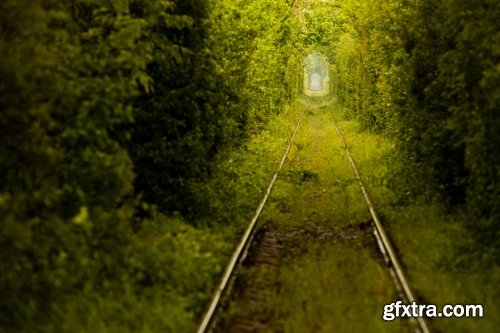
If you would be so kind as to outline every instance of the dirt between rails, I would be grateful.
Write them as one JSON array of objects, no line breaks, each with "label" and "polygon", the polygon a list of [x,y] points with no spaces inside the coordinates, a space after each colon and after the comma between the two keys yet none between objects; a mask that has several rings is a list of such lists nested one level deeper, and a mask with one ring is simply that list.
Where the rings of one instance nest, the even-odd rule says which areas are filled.
[{"label": "dirt between rails", "polygon": [[[236,278],[229,298],[226,302],[224,314],[212,331],[228,333],[265,332],[276,329],[268,326],[273,314],[262,311],[261,304],[268,301],[270,297],[275,297],[280,294],[280,285],[276,283],[276,279],[268,279],[269,276],[280,274],[280,269],[307,251],[307,240],[318,242],[355,242],[364,247],[372,248],[374,255],[378,256],[376,249],[376,242],[373,235],[373,227],[371,222],[367,222],[342,228],[312,223],[300,228],[293,228],[283,231],[271,226],[261,227],[257,232],[253,243],[243,264],[244,270]],[[240,304],[240,308],[236,309],[231,308],[234,303]]]}]

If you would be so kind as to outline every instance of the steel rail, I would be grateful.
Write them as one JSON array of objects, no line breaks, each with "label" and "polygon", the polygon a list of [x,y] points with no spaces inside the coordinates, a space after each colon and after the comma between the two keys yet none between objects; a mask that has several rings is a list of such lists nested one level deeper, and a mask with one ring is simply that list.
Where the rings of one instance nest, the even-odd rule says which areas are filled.
[{"label": "steel rail", "polygon": [[[407,299],[411,303],[416,302],[416,298],[411,290],[406,277],[403,271],[401,264],[377,214],[359,173],[345,140],[336,123],[332,112],[330,111],[332,117],[333,125],[344,147],[350,162],[352,168],[355,174],[360,186],[366,203],[368,207],[375,226],[374,231],[379,247],[387,263],[394,281],[398,289],[402,290]],[[429,333],[430,331],[426,322],[422,317],[416,317],[418,324],[422,333]]]},{"label": "steel rail", "polygon": [[284,164],[291,149],[292,143],[294,139],[305,112],[305,107],[300,115],[290,139],[285,152],[280,161],[279,165],[272,178],[265,192],[264,196],[236,249],[230,259],[219,284],[212,298],[209,306],[198,328],[197,333],[203,333],[207,332],[213,319],[220,302],[221,298],[224,294],[235,271],[239,263],[243,261],[247,253],[249,246],[253,239],[256,224],[269,197],[275,182]]}]

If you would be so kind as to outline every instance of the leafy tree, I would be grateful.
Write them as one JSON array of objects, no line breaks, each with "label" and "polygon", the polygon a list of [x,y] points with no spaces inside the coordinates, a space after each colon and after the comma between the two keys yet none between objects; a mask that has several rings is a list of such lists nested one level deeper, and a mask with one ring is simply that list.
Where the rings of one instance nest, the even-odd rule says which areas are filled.
[{"label": "leafy tree", "polygon": [[[266,114],[277,113],[290,95],[285,76],[288,63],[290,27],[286,21],[291,13],[286,3],[264,0],[249,3],[224,0],[191,1],[169,0],[44,0],[24,1],[4,0],[0,5],[0,188],[0,328],[11,331],[71,331],[85,321],[81,314],[100,307],[112,315],[130,305],[163,303],[155,294],[170,299],[180,317],[190,320],[206,299],[215,276],[212,269],[219,261],[223,242],[206,231],[189,227],[180,219],[157,213],[179,211],[190,217],[204,215],[209,198],[199,188],[208,181],[214,157],[236,148],[266,120]],[[138,326],[131,315],[124,325],[133,332]],[[161,329],[175,330],[172,323],[161,323]],[[193,323],[177,322],[178,327],[190,328]],[[80,313],[73,323],[67,314]],[[191,260],[188,266],[181,264],[187,256]]]},{"label": "leafy tree", "polygon": [[402,1],[373,1],[367,4],[346,0],[341,2],[343,20],[339,20],[344,32],[336,45],[337,97],[347,110],[353,110],[355,116],[369,129],[383,132],[398,139],[401,155],[411,162],[405,176],[406,190],[414,196],[423,194],[429,198],[438,194],[452,209],[465,203],[476,222],[472,223],[482,241],[492,248],[497,244],[500,217],[497,203],[499,198],[499,182],[498,173],[500,162],[496,153],[500,145],[496,133],[499,125],[495,112],[498,108],[498,26],[500,7],[496,1],[480,0],[466,3],[451,0],[410,2]]}]

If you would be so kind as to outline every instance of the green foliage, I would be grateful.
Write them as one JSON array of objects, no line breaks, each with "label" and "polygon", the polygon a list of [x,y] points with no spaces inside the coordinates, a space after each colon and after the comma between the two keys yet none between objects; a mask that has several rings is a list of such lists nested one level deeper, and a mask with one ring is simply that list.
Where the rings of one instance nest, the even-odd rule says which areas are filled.
[{"label": "green foliage", "polygon": [[500,127],[500,119],[497,114],[500,109],[500,50],[499,39],[500,3],[493,1],[472,1],[465,5],[456,1],[446,1],[446,13],[450,18],[448,23],[452,30],[453,42],[446,52],[440,54],[438,82],[445,87],[441,95],[446,101],[450,114],[448,124],[454,136],[455,144],[462,147],[464,164],[468,177],[464,179],[467,189],[467,198],[470,208],[481,220],[478,229],[486,244],[497,243],[500,230],[500,208],[498,204],[500,200],[500,157],[498,153],[500,142],[498,131]]},{"label": "green foliage", "polygon": [[204,88],[202,83],[195,79],[210,73],[196,73],[197,56],[202,44],[202,32],[200,24],[206,15],[206,3],[187,1],[171,4],[166,8],[158,7],[160,3],[147,1],[130,5],[136,15],[144,18],[149,24],[145,32],[144,42],[151,51],[146,71],[148,77],[152,80],[150,89],[143,89],[134,101],[135,111],[135,123],[120,129],[131,134],[131,139],[125,143],[133,161],[136,172],[135,190],[143,195],[143,199],[152,204],[157,204],[164,211],[179,209],[184,205],[188,207],[193,204],[186,199],[188,177],[200,177],[205,169],[208,152],[213,144],[214,123],[218,120],[213,113],[204,114],[200,93]]},{"label": "green foliage", "polygon": [[[289,63],[291,27],[287,21],[291,11],[286,2],[263,0],[250,3],[226,1],[128,0],[96,1],[36,0],[29,2],[6,0],[0,3],[0,219],[0,330],[17,331],[103,331],[187,331],[193,328],[194,315],[201,312],[226,252],[226,242],[204,229],[194,229],[182,218],[170,218],[157,212],[180,211],[190,217],[206,215],[209,206],[217,212],[207,195],[228,184],[223,180],[209,182],[210,174],[218,171],[214,163],[219,162],[265,124],[270,116],[278,113],[291,95],[286,72]],[[165,313],[173,314],[153,325]],[[144,315],[150,307],[154,315]]]},{"label": "green foliage", "polygon": [[[211,200],[206,204],[216,217],[216,221],[220,224],[229,226],[238,230],[247,225],[262,197],[273,173],[275,172],[301,110],[295,107],[287,107],[278,115],[270,116],[266,128],[250,138],[238,149],[219,156],[214,165],[210,181],[198,184],[199,188],[197,193],[208,196]],[[206,222],[214,226],[213,219]]]},{"label": "green foliage", "polygon": [[365,128],[392,136],[398,140],[401,156],[410,162],[401,177],[406,185],[400,190],[412,198],[419,195],[430,198],[437,194],[452,207],[466,203],[476,223],[472,223],[485,244],[495,244],[498,238],[500,215],[498,203],[500,199],[499,157],[497,153],[500,143],[497,133],[500,126],[496,112],[499,108],[499,70],[498,27],[500,8],[498,2],[486,0],[465,3],[457,1],[421,1],[414,3],[395,1],[374,1],[363,3],[346,0],[341,3],[343,19],[339,20],[344,33],[336,44],[336,88],[338,100],[347,112],[361,121]]},{"label": "green foliage", "polygon": [[[367,128],[397,137],[401,155],[412,162],[405,184],[409,199],[416,193],[439,193],[455,206],[465,200],[480,222],[475,224],[479,236],[489,235],[486,245],[497,242],[500,199],[498,117],[499,86],[498,3],[492,0],[420,2],[343,0],[334,2],[195,0],[40,0],[26,1],[2,0],[0,8],[0,330],[13,331],[111,331],[189,331],[207,299],[233,234],[222,239],[216,225],[229,224],[232,231],[251,213],[290,129],[290,122],[276,117],[300,87],[301,51],[316,48],[336,64],[333,73],[338,101]],[[191,227],[195,224],[215,227],[211,230]],[[177,211],[189,219],[167,216]]]},{"label": "green foliage", "polygon": [[[89,285],[102,286],[121,272],[110,268],[114,265],[110,249],[119,258],[129,236],[127,229],[132,211],[127,199],[132,193],[132,167],[130,159],[111,134],[115,125],[131,120],[131,108],[127,101],[136,89],[136,82],[127,76],[128,69],[118,70],[122,65],[120,57],[101,55],[107,52],[103,43],[86,41],[85,33],[87,28],[79,24],[78,19],[82,13],[98,9],[95,4],[84,2],[74,3],[72,7],[55,1],[35,1],[29,6],[20,6],[11,1],[3,1],[1,7],[1,74],[3,79],[0,88],[2,111],[0,119],[1,146],[0,213],[2,220],[0,243],[1,322],[11,324],[32,319],[68,291]],[[102,36],[117,55],[128,50],[136,37],[117,28]],[[118,24],[109,15],[108,20],[102,16],[101,26],[108,27]],[[114,39],[126,37],[122,44],[113,44]],[[129,70],[141,70],[140,66],[131,63]],[[129,26],[125,24],[122,28],[128,31]]]},{"label": "green foliage", "polygon": [[[397,158],[395,139],[364,131],[356,121],[341,121],[339,125],[376,209],[393,242],[404,265],[411,286],[418,298],[439,306],[447,304],[483,304],[485,311],[499,308],[500,300],[497,296],[500,277],[498,265],[491,264],[491,252],[483,252],[483,261],[470,254],[478,249],[477,242],[467,228],[466,221],[471,217],[462,209],[458,208],[450,212],[442,202],[438,201],[427,202],[415,200],[402,205],[400,189],[394,186],[394,169],[403,168],[408,162]],[[430,323],[432,331],[452,332],[456,331],[475,332],[493,332],[500,322],[498,315],[479,319],[463,321],[463,318],[450,318],[446,320],[434,320]]]},{"label": "green foliage", "polygon": [[[268,115],[278,112],[286,102],[289,92],[285,76],[289,52],[287,48],[289,29],[285,21],[289,15],[289,8],[284,2],[258,1],[250,3],[218,0],[204,3],[194,2],[185,2],[175,7],[175,13],[190,13],[193,20],[192,27],[182,29],[174,35],[182,53],[173,63],[154,58],[147,71],[153,82],[152,93],[143,92],[135,102],[137,110],[135,122],[131,127],[132,139],[127,146],[138,172],[135,184],[137,190],[147,202],[157,205],[164,212],[180,211],[191,216],[207,213],[200,207],[207,206],[206,197],[200,196],[197,184],[209,177],[215,157],[223,149],[237,146],[254,129],[265,123]],[[164,45],[168,35],[159,27],[159,37],[154,39],[156,44]]]}]

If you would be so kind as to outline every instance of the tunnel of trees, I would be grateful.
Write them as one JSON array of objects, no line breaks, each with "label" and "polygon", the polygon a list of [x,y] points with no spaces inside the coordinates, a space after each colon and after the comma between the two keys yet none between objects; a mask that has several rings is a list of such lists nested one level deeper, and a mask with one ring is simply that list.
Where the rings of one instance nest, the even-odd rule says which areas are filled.
[{"label": "tunnel of trees", "polygon": [[478,237],[474,247],[487,250],[484,265],[500,264],[500,31],[500,2],[493,0],[389,0],[320,2],[321,10],[313,17],[295,11],[301,1],[273,0],[35,0],[29,1],[1,0],[0,13],[0,331],[69,331],[106,313],[104,324],[117,321],[116,328],[136,332],[141,321],[149,321],[151,330],[188,331],[194,326],[218,276],[212,267],[221,267],[230,244],[216,232],[218,227],[231,224],[234,193],[229,190],[233,178],[213,181],[219,165],[232,152],[243,150],[246,140],[261,132],[270,117],[281,113],[297,96],[303,56],[314,47],[327,56],[331,65],[330,77],[337,104],[346,117],[358,119],[366,130],[396,139],[398,149],[408,168],[393,177],[394,186],[401,189],[401,204],[414,200],[442,200],[450,210],[460,207],[470,216],[467,227]]}]

